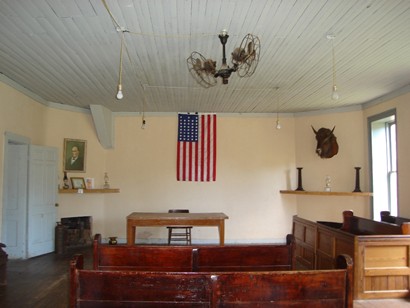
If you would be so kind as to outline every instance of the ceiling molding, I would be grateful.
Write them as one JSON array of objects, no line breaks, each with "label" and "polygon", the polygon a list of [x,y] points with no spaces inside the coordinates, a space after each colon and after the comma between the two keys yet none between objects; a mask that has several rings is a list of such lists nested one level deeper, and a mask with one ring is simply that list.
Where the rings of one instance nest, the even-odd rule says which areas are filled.
[{"label": "ceiling molding", "polygon": [[31,98],[37,102],[47,106],[49,105],[49,102],[48,102],[38,95],[34,93],[28,89],[24,87],[19,84],[2,73],[0,73],[0,81],[9,86],[13,88],[19,92]]},{"label": "ceiling molding", "polygon": [[410,84],[399,89],[387,94],[372,100],[363,104],[363,108],[366,109],[374,106],[388,101],[400,96],[410,93]]}]

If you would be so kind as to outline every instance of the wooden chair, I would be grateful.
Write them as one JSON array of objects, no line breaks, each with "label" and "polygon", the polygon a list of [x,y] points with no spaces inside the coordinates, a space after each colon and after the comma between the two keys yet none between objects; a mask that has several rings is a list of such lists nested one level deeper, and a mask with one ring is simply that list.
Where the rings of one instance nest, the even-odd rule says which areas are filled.
[{"label": "wooden chair", "polygon": [[[167,227],[168,231],[168,245],[172,244],[170,243],[174,241],[180,241],[178,242],[184,241],[186,245],[191,245],[191,232],[192,226],[169,226]],[[171,213],[189,213],[189,209],[172,209],[167,212]]]}]

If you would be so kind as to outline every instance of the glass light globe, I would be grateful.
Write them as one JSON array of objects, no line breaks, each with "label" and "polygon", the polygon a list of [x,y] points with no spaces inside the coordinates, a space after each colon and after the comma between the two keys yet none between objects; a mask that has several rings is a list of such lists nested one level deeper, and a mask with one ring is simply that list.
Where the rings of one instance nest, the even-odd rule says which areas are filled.
[{"label": "glass light globe", "polygon": [[123,98],[122,86],[120,83],[117,88],[118,90],[117,95],[116,93],[116,97],[119,101],[120,100]]},{"label": "glass light globe", "polygon": [[339,98],[339,93],[338,95],[336,84],[335,86],[334,84],[332,93],[331,98],[334,100],[338,100]]}]

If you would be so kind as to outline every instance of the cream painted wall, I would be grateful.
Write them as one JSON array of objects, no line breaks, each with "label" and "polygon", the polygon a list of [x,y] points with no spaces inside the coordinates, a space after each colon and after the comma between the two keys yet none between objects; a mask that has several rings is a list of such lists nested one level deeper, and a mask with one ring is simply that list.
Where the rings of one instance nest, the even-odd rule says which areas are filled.
[{"label": "cream painted wall", "polygon": [[[37,144],[58,147],[60,154],[59,176],[61,182],[62,174],[63,138],[70,138],[87,140],[87,164],[85,173],[68,173],[69,176],[95,177],[96,188],[103,186],[103,176],[105,171],[109,173],[111,186],[121,188],[120,194],[58,194],[58,217],[91,215],[93,219],[93,233],[101,233],[105,237],[114,235],[119,236],[120,240],[125,240],[125,217],[132,211],[164,211],[174,207],[185,207],[197,212],[218,211],[224,212],[230,217],[226,224],[226,242],[283,242],[287,233],[291,233],[291,223],[292,215],[296,214],[296,206],[291,202],[282,199],[278,191],[291,181],[290,170],[295,169],[294,122],[293,118],[282,119],[282,125],[287,129],[275,130],[275,117],[247,116],[218,116],[218,136],[217,181],[209,183],[177,182],[175,176],[177,121],[177,115],[147,117],[148,127],[144,130],[140,129],[141,117],[115,117],[115,150],[106,150],[99,144],[90,114],[44,107],[3,84],[3,92],[10,96],[10,100],[2,101],[3,110],[8,111],[0,116],[3,130],[21,134],[35,140]],[[193,233],[194,241],[217,243],[217,228],[195,228]],[[165,228],[144,228],[138,234],[139,240],[164,241],[166,237]],[[20,107],[20,103],[14,102],[23,99],[28,102]]]},{"label": "cream painted wall", "polygon": [[[101,188],[104,183],[103,177],[105,172],[107,151],[100,144],[96,135],[91,115],[88,113],[83,113],[47,108],[45,115],[48,126],[46,136],[47,144],[58,148],[60,153],[59,176],[60,185],[62,184],[63,172],[63,152],[64,138],[87,140],[86,163],[86,173],[73,172],[68,172],[68,177],[94,177],[96,188]],[[102,232],[106,223],[104,208],[106,194],[81,194],[58,194],[58,220],[63,217],[82,216],[93,216],[93,228],[95,232]]]},{"label": "cream painted wall", "polygon": [[[293,119],[283,119],[283,124],[288,129],[279,131],[274,128],[274,117],[218,117],[217,162],[217,182],[177,182],[175,173],[176,155],[177,115],[152,117],[147,118],[147,129],[140,130],[140,117],[115,117],[115,148],[111,150],[103,150],[96,142],[93,129],[88,126],[89,116],[81,115],[75,121],[67,111],[51,110],[47,112],[50,119],[50,127],[65,127],[74,121],[80,129],[68,135],[61,129],[54,130],[51,142],[58,146],[62,141],[61,136],[88,140],[87,177],[95,177],[97,186],[103,186],[103,172],[108,171],[111,187],[120,188],[121,194],[91,195],[75,195],[59,194],[59,216],[93,215],[94,232],[102,233],[103,237],[117,236],[124,242],[126,237],[125,218],[129,213],[136,211],[153,211],[164,212],[171,208],[188,208],[194,212],[224,212],[230,217],[226,222],[226,242],[283,242],[287,233],[291,233],[291,216],[296,213],[296,207],[279,196],[279,189],[284,186],[290,169],[294,169]],[[143,241],[160,242],[166,239],[166,228],[138,228],[137,238]],[[218,236],[216,228],[194,228],[193,233],[194,241],[217,243]],[[284,146],[288,151],[280,151],[279,145]]]},{"label": "cream painted wall", "polygon": [[[0,172],[0,196],[2,200],[2,190],[4,132],[8,131],[28,137],[35,143],[59,148],[61,160],[59,176],[61,181],[63,138],[87,139],[87,164],[85,173],[73,173],[68,176],[94,177],[98,188],[102,186],[104,172],[108,172],[111,186],[121,188],[120,194],[59,195],[58,217],[92,215],[94,223],[94,233],[102,233],[103,237],[119,236],[120,240],[125,240],[125,217],[132,211],[164,211],[174,207],[186,207],[194,211],[223,211],[230,217],[226,224],[226,242],[264,242],[283,241],[287,233],[291,232],[292,215],[296,214],[314,220],[341,221],[341,211],[352,208],[358,215],[369,216],[369,199],[362,197],[324,197],[281,195],[279,189],[296,189],[296,166],[303,167],[303,185],[306,190],[323,190],[324,178],[328,173],[332,178],[333,191],[350,191],[354,189],[354,166],[362,166],[361,181],[362,190],[368,190],[367,141],[366,122],[368,116],[396,107],[398,112],[400,214],[410,217],[410,210],[407,204],[410,192],[405,190],[405,184],[410,178],[409,161],[406,156],[410,147],[407,135],[410,109],[407,105],[410,94],[364,110],[322,115],[307,115],[281,119],[283,129],[275,130],[275,117],[218,115],[218,144],[217,181],[209,183],[176,182],[175,176],[177,115],[151,116],[147,118],[148,129],[140,130],[141,118],[132,116],[115,116],[115,149],[105,150],[98,141],[90,114],[49,108],[37,103],[13,89],[0,82],[0,127],[1,131]],[[340,146],[340,154],[329,160],[320,159],[315,152],[315,140],[310,124],[316,128],[336,126],[335,132]],[[138,231],[138,240],[163,241],[166,237],[165,228],[145,228]],[[217,242],[217,228],[194,228],[194,240],[200,242]]]},{"label": "cream painted wall", "polygon": [[[332,191],[345,192],[352,192],[355,187],[355,167],[362,167],[360,177],[361,191],[368,191],[367,166],[367,158],[365,154],[365,149],[367,145],[367,139],[364,134],[363,111],[357,111],[341,112],[337,113],[297,117],[295,133],[296,147],[296,161],[297,167],[303,167],[303,188],[308,191],[324,191],[326,174],[331,177],[331,185]],[[342,221],[342,212],[348,209],[353,210],[356,215],[360,216],[369,217],[370,211],[370,198],[366,197],[334,196],[297,196],[296,199],[298,215],[311,220]],[[311,125],[317,130],[323,127],[331,129],[335,127],[334,133],[340,148],[338,154],[329,159],[322,159],[315,153],[316,141]]]},{"label": "cream painted wall", "polygon": [[[226,242],[261,242],[283,241],[286,234],[291,232],[291,217],[296,211],[295,206],[281,199],[278,191],[284,184],[288,170],[294,168],[293,119],[283,119],[283,125],[289,129],[278,131],[274,128],[274,117],[230,117],[218,116],[217,163],[217,182],[176,182],[176,153],[177,115],[168,116],[147,118],[148,127],[144,130],[140,130],[140,118],[130,117],[117,117],[115,130],[116,140],[115,150],[107,152],[107,169],[114,184],[121,188],[120,196],[107,196],[105,211],[110,217],[103,233],[125,236],[124,217],[134,211],[166,211],[171,208],[188,208],[194,212],[224,212],[230,217],[226,222]],[[198,241],[207,242],[217,242],[217,228],[193,228],[193,238]],[[141,228],[139,237],[154,239],[166,237],[165,228]],[[279,145],[286,147],[286,152],[280,151]]]}]

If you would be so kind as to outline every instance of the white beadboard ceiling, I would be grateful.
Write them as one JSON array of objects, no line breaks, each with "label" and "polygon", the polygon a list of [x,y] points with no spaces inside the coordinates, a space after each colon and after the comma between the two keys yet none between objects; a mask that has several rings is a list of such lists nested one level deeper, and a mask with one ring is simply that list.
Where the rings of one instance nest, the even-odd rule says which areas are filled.
[{"label": "white beadboard ceiling", "polygon": [[[44,102],[56,103],[88,109],[90,105],[102,105],[114,112],[205,112],[228,113],[293,113],[351,106],[365,103],[410,87],[410,0],[386,0],[150,0],[106,0],[112,19],[102,0],[0,0],[0,73]],[[230,63],[230,54],[246,34],[251,33],[259,37],[261,43],[259,64],[254,75],[248,78],[239,78],[235,73],[230,77],[228,85],[223,85],[220,79],[215,87],[204,89],[193,79],[188,70],[186,60],[193,50],[222,64],[222,47],[218,35],[222,29],[228,29],[227,58]],[[121,31],[117,31],[113,18],[124,31],[126,49],[123,59],[122,79],[124,99],[120,101],[115,99],[119,71]],[[326,37],[327,33],[335,35],[334,40],[337,84],[340,96],[338,101],[331,100],[332,74],[332,43]]]}]

